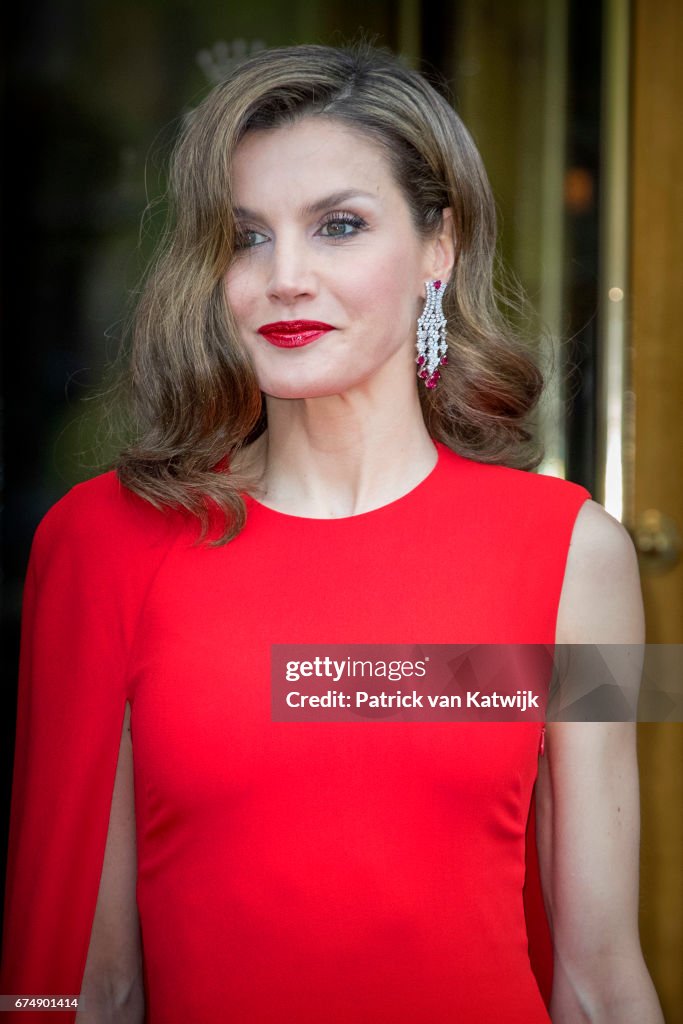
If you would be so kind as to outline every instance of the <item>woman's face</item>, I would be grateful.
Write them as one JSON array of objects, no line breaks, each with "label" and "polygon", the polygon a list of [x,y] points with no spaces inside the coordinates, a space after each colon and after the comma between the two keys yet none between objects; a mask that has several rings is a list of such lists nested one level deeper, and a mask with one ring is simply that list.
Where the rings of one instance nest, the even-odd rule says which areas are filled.
[{"label": "woman's face", "polygon": [[395,182],[383,149],[362,134],[329,119],[307,118],[290,127],[249,131],[237,147],[233,164],[233,197],[241,243],[225,279],[226,295],[238,327],[240,339],[252,357],[262,391],[277,398],[303,398],[338,394],[396,374],[415,374],[415,331],[425,295],[424,282],[435,277],[448,278],[453,252],[447,215],[443,236],[426,242],[415,230],[407,202]]}]

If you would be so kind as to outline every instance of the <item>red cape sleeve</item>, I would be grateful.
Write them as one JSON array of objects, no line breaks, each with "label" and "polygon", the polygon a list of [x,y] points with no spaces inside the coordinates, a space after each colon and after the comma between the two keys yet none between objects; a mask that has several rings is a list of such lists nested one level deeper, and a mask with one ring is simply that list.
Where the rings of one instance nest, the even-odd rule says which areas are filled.
[{"label": "red cape sleeve", "polygon": [[[170,546],[169,519],[121,487],[113,472],[74,487],[41,521],[33,541],[23,601],[16,741],[10,823],[0,991],[5,996],[77,996],[80,992],[101,875],[126,700],[130,698],[126,676],[127,660],[147,586]],[[5,1022],[45,1022],[44,1011],[17,1011],[2,1017]],[[74,1021],[75,1009],[58,1019]]]}]

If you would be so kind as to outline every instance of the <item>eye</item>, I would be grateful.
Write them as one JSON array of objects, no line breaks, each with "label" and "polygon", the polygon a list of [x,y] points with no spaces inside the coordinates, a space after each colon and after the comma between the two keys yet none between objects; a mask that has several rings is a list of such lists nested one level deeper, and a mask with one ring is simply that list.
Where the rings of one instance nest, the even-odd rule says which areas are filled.
[{"label": "eye", "polygon": [[239,229],[236,236],[235,247],[238,250],[242,250],[252,248],[262,244],[268,240],[266,235],[260,232],[254,230],[244,229]]},{"label": "eye", "polygon": [[367,223],[360,217],[352,214],[340,213],[335,213],[329,215],[321,227],[319,232],[324,237],[336,239],[343,239],[351,237],[355,235],[360,231],[367,227]]}]

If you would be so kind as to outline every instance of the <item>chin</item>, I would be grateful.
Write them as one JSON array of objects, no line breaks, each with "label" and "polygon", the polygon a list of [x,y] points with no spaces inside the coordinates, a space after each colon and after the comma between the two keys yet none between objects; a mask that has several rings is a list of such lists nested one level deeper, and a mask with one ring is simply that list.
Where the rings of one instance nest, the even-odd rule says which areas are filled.
[{"label": "chin", "polygon": [[370,374],[366,373],[358,376],[338,375],[320,375],[315,378],[306,378],[302,375],[285,380],[271,377],[260,378],[260,390],[270,397],[282,399],[304,399],[326,397],[341,394],[366,382]]},{"label": "chin", "polygon": [[326,397],[337,394],[347,389],[343,386],[326,386],[319,382],[306,385],[295,382],[289,382],[285,384],[274,385],[276,384],[261,385],[262,392],[268,396],[273,398],[293,400]]}]

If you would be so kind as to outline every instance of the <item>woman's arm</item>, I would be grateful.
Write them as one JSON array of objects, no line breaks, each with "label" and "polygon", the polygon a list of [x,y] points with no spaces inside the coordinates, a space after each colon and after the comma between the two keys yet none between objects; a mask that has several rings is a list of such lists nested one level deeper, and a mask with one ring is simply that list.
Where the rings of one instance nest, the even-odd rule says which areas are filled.
[{"label": "woman's arm", "polygon": [[[639,803],[635,729],[634,723],[548,723],[545,756],[540,759],[537,786],[537,829],[542,885],[554,946],[554,978],[550,1011],[553,1024],[664,1024],[661,1008],[641,952],[638,927]],[[558,615],[556,642],[562,644],[639,645],[644,643],[643,608],[635,550],[626,530],[597,503],[588,500],[579,512],[572,537]],[[642,660],[629,655],[626,647],[614,646],[613,653],[624,687],[637,688]]]},{"label": "woman's arm", "polygon": [[98,897],[81,991],[84,1009],[76,1015],[76,1024],[140,1024],[144,1019],[144,995],[140,933],[136,896],[137,869],[132,745],[130,727],[130,704],[126,706],[112,800],[108,833]]}]

